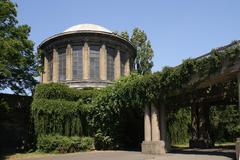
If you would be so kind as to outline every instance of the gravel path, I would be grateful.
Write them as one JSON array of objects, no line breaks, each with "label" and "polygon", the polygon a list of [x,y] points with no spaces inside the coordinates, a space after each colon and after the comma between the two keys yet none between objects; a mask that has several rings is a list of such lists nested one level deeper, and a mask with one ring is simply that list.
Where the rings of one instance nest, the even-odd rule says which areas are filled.
[{"label": "gravel path", "polygon": [[176,152],[178,153],[169,153],[165,155],[152,155],[142,154],[141,152],[127,151],[100,151],[84,152],[68,154],[60,155],[53,155],[35,158],[26,158],[23,160],[232,160],[233,153],[229,154],[228,152],[216,151],[201,151],[187,150],[182,153]]}]

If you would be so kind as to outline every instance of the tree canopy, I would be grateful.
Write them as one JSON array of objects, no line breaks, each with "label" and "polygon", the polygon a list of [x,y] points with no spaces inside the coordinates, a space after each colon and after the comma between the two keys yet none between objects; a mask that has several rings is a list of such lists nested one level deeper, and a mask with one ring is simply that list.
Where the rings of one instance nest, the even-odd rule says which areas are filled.
[{"label": "tree canopy", "polygon": [[16,7],[18,6],[9,0],[1,0],[0,3],[0,90],[5,90],[3,89],[9,88],[17,94],[26,94],[26,90],[32,90],[35,85],[36,85],[37,81],[34,77],[38,77],[37,67],[33,50],[34,44],[31,40],[28,39],[30,31],[30,27],[27,25],[18,25],[17,12]]},{"label": "tree canopy", "polygon": [[135,58],[134,65],[134,69],[140,74],[144,74],[150,72],[151,72],[151,68],[153,67],[153,63],[152,59],[153,55],[153,50],[151,46],[151,42],[147,39],[147,37],[146,33],[142,30],[138,28],[134,28],[132,34],[130,38],[128,32],[125,31],[121,32],[116,32],[119,36],[125,39],[130,41],[136,49],[137,50],[137,54]]}]

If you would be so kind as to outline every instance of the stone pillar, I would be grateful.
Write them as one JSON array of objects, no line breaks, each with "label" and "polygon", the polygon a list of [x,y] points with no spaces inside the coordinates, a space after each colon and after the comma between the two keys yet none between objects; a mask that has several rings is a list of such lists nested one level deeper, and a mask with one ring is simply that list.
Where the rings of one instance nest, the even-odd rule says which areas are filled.
[{"label": "stone pillar", "polygon": [[168,141],[167,133],[167,129],[166,125],[167,127],[166,120],[166,108],[165,104],[161,104],[160,107],[160,112],[159,110],[160,118],[160,130],[161,134],[160,137],[161,141],[164,141],[165,143],[165,149],[166,151],[170,150],[171,146],[169,139]]},{"label": "stone pillar", "polygon": [[116,56],[114,60],[114,79],[117,80],[120,78],[121,74],[121,65],[120,54],[120,50],[117,50],[117,52]]},{"label": "stone pillar", "polygon": [[150,112],[150,108],[147,104],[145,107],[144,114],[144,141],[148,142],[151,141],[151,121],[150,117],[151,119],[150,115],[151,117]]},{"label": "stone pillar", "polygon": [[73,57],[72,52],[72,48],[70,44],[67,45],[66,54],[66,80],[72,80],[72,55]]},{"label": "stone pillar", "polygon": [[130,61],[129,63],[130,59],[129,61],[129,55],[125,63],[124,70],[124,75],[127,76],[130,74]]},{"label": "stone pillar", "polygon": [[48,60],[45,54],[44,57],[44,70],[42,74],[42,83],[47,83],[48,81]]},{"label": "stone pillar", "polygon": [[59,76],[58,72],[59,74],[59,66],[58,53],[56,49],[53,49],[53,82],[58,82]]},{"label": "stone pillar", "polygon": [[90,55],[90,51],[87,41],[85,44],[84,42],[83,53],[83,78],[84,80],[88,80],[89,79],[90,69],[90,57],[89,53]]},{"label": "stone pillar", "polygon": [[100,67],[99,65],[100,69],[100,80],[107,80],[107,52],[106,47],[107,46],[103,45],[102,46],[100,49],[99,61]]},{"label": "stone pillar", "polygon": [[151,125],[152,137],[152,141],[160,141],[160,132],[158,120],[158,116],[159,114],[157,109],[155,105],[153,103],[151,106]]},{"label": "stone pillar", "polygon": [[235,149],[236,151],[236,160],[240,160],[240,138],[237,138],[236,143]]}]

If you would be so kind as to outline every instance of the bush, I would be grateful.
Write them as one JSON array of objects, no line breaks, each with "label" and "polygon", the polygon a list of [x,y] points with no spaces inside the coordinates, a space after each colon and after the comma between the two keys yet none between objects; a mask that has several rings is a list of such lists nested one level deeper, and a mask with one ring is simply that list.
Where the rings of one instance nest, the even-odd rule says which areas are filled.
[{"label": "bush", "polygon": [[81,110],[81,106],[76,105],[79,103],[75,102],[68,101],[62,100],[55,100],[39,99],[35,99],[32,104],[32,113],[34,120],[34,124],[35,132],[39,135],[56,134],[68,136],[81,136],[82,134],[82,125],[81,120],[84,116],[82,114]]},{"label": "bush", "polygon": [[98,92],[98,90],[92,88],[82,89],[80,90],[72,88],[69,88],[67,85],[58,83],[51,83],[47,84],[38,84],[36,87],[36,91],[34,95],[34,99],[60,99],[70,101],[76,101],[80,99],[84,102],[88,102],[91,101],[92,97],[94,97]]},{"label": "bush", "polygon": [[39,136],[38,139],[37,146],[38,150],[43,152],[47,152],[68,153],[82,151],[94,149],[94,142],[93,138],[89,137],[71,137],[56,135],[54,136],[50,135],[46,135],[44,136]]}]

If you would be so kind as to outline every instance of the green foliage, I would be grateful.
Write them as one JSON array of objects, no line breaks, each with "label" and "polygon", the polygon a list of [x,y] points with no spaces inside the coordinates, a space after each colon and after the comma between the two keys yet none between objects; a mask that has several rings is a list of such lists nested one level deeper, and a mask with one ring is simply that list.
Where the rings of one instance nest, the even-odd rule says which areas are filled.
[{"label": "green foliage", "polygon": [[76,101],[80,99],[84,102],[90,102],[92,97],[96,96],[99,91],[96,89],[91,88],[79,90],[71,88],[70,89],[67,85],[58,83],[51,83],[47,84],[40,84],[36,86],[36,90],[34,96],[35,99],[60,99],[70,101]]},{"label": "green foliage", "polygon": [[191,116],[190,109],[189,107],[187,108],[182,108],[174,112],[169,113],[167,117],[167,124],[168,128],[167,128],[170,141],[171,139],[171,144],[184,144],[188,143],[190,136],[189,130],[191,123]]},{"label": "green foliage", "polygon": [[28,38],[30,31],[30,27],[26,25],[21,25],[17,26],[18,21],[16,20],[17,13],[15,4],[9,0],[0,1],[0,90],[5,90],[3,89],[9,88],[16,93],[25,94],[28,89],[32,90],[37,83],[34,77],[38,77],[37,66],[34,57],[33,49],[34,43],[30,40]]},{"label": "green foliage", "polygon": [[94,149],[94,142],[93,138],[89,137],[69,137],[57,135],[54,136],[50,135],[47,135],[43,136],[39,136],[37,141],[37,149],[40,151],[49,153],[48,152],[68,153],[82,151]]},{"label": "green foliage", "polygon": [[151,46],[151,42],[147,39],[147,37],[146,33],[138,28],[134,28],[130,39],[128,32],[124,31],[125,32],[116,32],[114,33],[125,39],[131,42],[134,47],[136,48],[137,52],[134,63],[134,67],[138,74],[143,74],[151,72],[151,68],[153,67],[152,56],[153,58],[153,50]]},{"label": "green foliage", "polygon": [[99,92],[98,90],[87,88],[89,89],[79,90],[67,87],[67,85],[55,83],[51,83],[47,84],[41,84],[37,85],[31,109],[32,115],[34,121],[34,125],[35,131],[37,135],[45,135],[50,134],[54,135],[56,134],[68,136],[77,136],[90,135],[91,129],[86,119],[87,116],[90,109],[89,105],[93,98]]},{"label": "green foliage", "polygon": [[210,115],[211,133],[211,137],[214,142],[223,142],[230,141],[234,142],[236,138],[240,136],[240,114],[238,110],[238,106],[234,105],[231,105],[227,106],[212,106],[210,111]]},{"label": "green foliage", "polygon": [[55,134],[70,136],[79,136],[83,134],[82,132],[81,119],[80,114],[81,116],[81,108],[77,106],[77,103],[63,100],[56,100],[38,99],[34,99],[33,103],[32,104],[32,114],[34,118],[35,130],[35,131],[38,135]]}]

